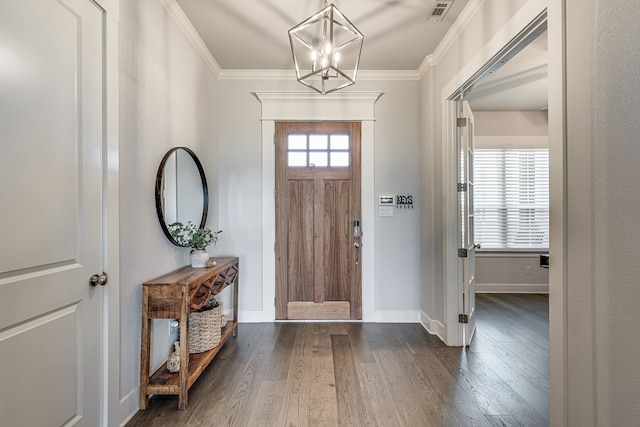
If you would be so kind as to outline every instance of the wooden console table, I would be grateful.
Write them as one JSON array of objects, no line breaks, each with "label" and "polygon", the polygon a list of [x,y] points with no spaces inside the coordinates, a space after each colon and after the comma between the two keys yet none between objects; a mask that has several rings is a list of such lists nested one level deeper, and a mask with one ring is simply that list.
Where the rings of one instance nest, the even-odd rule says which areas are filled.
[{"label": "wooden console table", "polygon": [[[140,376],[140,410],[147,409],[150,394],[168,395],[178,395],[178,409],[185,409],[188,402],[188,390],[231,336],[237,336],[238,314],[238,284],[239,262],[237,257],[226,257],[222,258],[213,258],[217,263],[214,267],[194,268],[187,266],[142,284],[142,307],[141,361]],[[219,294],[223,289],[233,284],[233,317],[222,330],[221,340],[218,346],[206,352],[195,354],[188,354],[187,321],[189,313],[202,307],[211,296]],[[150,377],[150,329],[151,319],[179,319],[180,369],[179,373],[170,373],[166,368],[166,362]]]}]

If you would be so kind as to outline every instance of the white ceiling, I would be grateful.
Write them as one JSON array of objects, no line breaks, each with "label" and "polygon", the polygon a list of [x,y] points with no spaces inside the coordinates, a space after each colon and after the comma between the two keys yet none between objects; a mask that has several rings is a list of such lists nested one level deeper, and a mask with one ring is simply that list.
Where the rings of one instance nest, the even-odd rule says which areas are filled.
[{"label": "white ceiling", "polygon": [[[324,7],[324,0],[176,0],[179,4],[219,64],[224,69],[284,70],[294,69],[287,31]],[[416,70],[427,55],[433,52],[469,0],[455,0],[449,11],[442,22],[434,22],[429,19],[436,0],[333,0],[336,7],[365,35],[360,66],[361,70]]]},{"label": "white ceiling", "polygon": [[[222,69],[227,70],[293,70],[293,64],[287,31],[324,7],[324,0],[176,0]],[[430,18],[436,0],[332,0],[338,9],[364,34],[364,42],[359,70],[417,70],[426,57],[432,53],[470,0],[455,0],[442,22],[434,22]],[[546,63],[540,64],[540,45],[535,53],[537,63],[530,59],[521,62],[515,62],[527,49],[519,54],[476,89],[470,98],[473,108],[478,110],[537,109],[546,105]],[[527,91],[522,94],[515,94],[515,88]],[[546,38],[544,48],[546,62]]]}]

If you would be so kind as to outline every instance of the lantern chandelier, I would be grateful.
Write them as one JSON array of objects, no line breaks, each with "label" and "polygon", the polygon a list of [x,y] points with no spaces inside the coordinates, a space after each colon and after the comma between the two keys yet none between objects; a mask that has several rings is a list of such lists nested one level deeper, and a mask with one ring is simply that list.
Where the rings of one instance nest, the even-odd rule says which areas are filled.
[{"label": "lantern chandelier", "polygon": [[355,84],[364,36],[336,7],[333,3],[328,6],[325,0],[324,8],[293,28],[288,32],[297,77],[298,81],[323,95],[346,87]]}]

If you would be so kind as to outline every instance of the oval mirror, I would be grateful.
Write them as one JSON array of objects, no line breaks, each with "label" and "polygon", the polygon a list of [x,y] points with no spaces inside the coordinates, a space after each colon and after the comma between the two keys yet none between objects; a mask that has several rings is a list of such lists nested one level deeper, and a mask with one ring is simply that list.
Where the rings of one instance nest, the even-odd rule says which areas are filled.
[{"label": "oval mirror", "polygon": [[160,224],[165,235],[174,245],[181,246],[171,235],[168,227],[177,221],[186,224],[190,221],[201,228],[205,226],[208,210],[208,188],[203,168],[197,156],[191,149],[184,147],[174,147],[166,153],[161,162],[156,177],[156,186],[155,190],[156,208]]}]

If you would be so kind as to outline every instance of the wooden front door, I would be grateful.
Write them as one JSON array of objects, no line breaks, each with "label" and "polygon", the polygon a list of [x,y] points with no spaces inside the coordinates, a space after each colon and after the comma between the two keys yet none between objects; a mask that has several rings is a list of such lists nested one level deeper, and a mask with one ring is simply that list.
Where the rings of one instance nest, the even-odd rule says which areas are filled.
[{"label": "wooden front door", "polygon": [[103,210],[104,103],[105,71],[104,12],[95,2],[88,0],[22,0],[0,2],[0,172],[0,198],[2,206],[0,217],[0,374],[3,386],[0,399],[0,423],[4,426],[100,426],[103,419],[103,305],[103,286],[89,286],[90,275],[103,273]]},{"label": "wooden front door", "polygon": [[276,159],[276,319],[360,319],[362,315],[360,244],[359,226],[355,233],[354,224],[360,225],[360,175],[360,123],[338,122],[321,123],[278,122],[275,129]]}]

